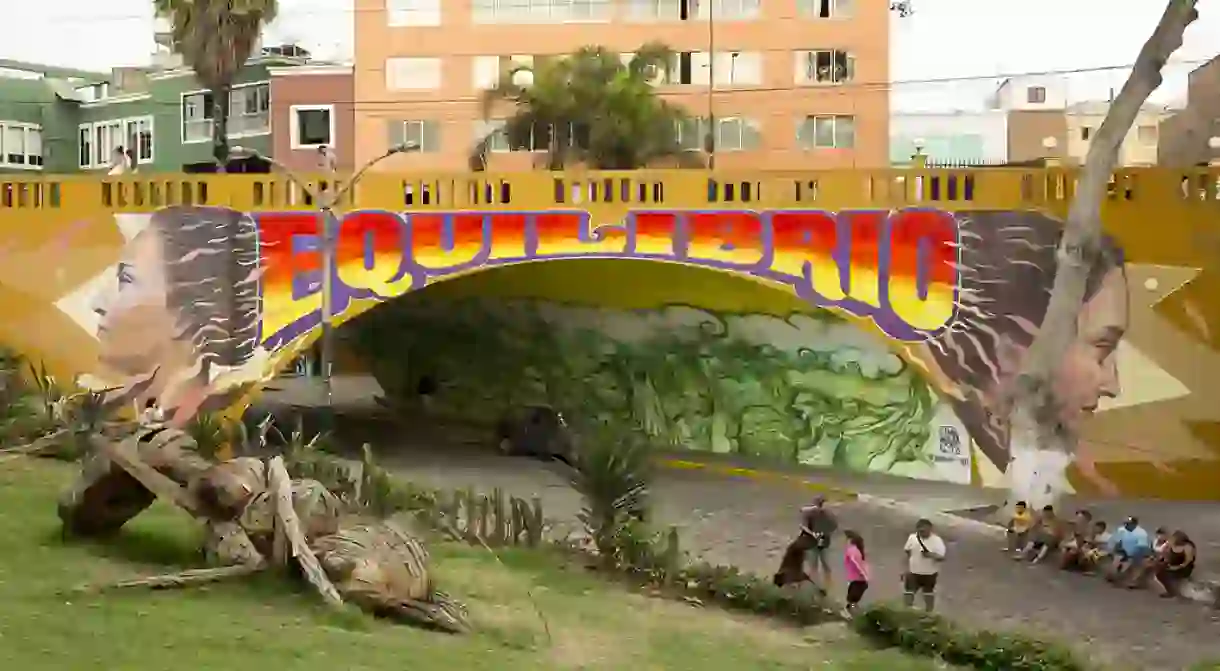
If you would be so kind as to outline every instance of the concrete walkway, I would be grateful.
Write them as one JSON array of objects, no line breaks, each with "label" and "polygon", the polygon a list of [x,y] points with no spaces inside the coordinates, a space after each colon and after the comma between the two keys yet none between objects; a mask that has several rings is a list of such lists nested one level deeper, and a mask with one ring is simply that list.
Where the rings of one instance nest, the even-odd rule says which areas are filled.
[{"label": "concrete walkway", "polygon": [[[949,546],[939,610],[971,626],[1032,630],[1066,640],[1120,668],[1178,671],[1204,658],[1220,659],[1220,614],[1198,604],[1160,599],[1150,593],[1115,589],[1102,580],[1014,562],[1002,552],[999,536],[958,516],[953,524],[947,511],[996,503],[1003,493],[891,478],[852,476],[821,470],[787,468],[766,470],[758,477],[733,460],[686,454],[665,456],[706,462],[703,468],[663,469],[654,489],[659,522],[679,526],[685,548],[695,556],[766,575],[776,570],[782,550],[796,531],[798,506],[808,501],[813,491],[829,491],[843,529],[856,529],[865,539],[874,579],[866,600],[899,598],[904,559],[901,548],[918,515],[938,519]],[[383,463],[415,481],[449,489],[470,486],[486,491],[499,487],[517,496],[542,496],[546,515],[563,528],[576,528],[580,500],[568,485],[564,467],[496,455],[483,432],[434,425],[418,420],[407,424],[360,420],[340,426],[344,444],[374,443]],[[1202,562],[1213,565],[1220,556],[1219,505],[1126,501],[1070,501],[1067,509],[1083,503],[1109,522],[1136,513],[1147,526],[1182,526],[1198,539]]]}]

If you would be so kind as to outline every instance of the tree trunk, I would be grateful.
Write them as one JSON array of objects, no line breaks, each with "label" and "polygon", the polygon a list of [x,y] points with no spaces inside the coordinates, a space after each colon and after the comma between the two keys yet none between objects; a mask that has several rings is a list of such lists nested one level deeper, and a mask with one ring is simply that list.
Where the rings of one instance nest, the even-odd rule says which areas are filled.
[{"label": "tree trunk", "polygon": [[229,156],[228,135],[228,121],[231,93],[231,85],[225,84],[213,88],[213,157],[217,165],[217,173],[225,173]]},{"label": "tree trunk", "polygon": [[1196,0],[1170,0],[1161,20],[1141,50],[1131,74],[1113,103],[1090,145],[1065,224],[1064,234],[1057,253],[1057,267],[1049,304],[1039,332],[1031,346],[1022,371],[1016,380],[1010,417],[1010,459],[1007,470],[1012,500],[1026,500],[1032,507],[1053,503],[1066,491],[1066,470],[1072,461],[1078,436],[1060,422],[1052,385],[1053,376],[1073,342],[1090,272],[1100,255],[1102,236],[1101,208],[1121,145],[1148,96],[1162,83],[1162,70],[1170,55],[1182,45],[1184,31],[1197,17]]}]

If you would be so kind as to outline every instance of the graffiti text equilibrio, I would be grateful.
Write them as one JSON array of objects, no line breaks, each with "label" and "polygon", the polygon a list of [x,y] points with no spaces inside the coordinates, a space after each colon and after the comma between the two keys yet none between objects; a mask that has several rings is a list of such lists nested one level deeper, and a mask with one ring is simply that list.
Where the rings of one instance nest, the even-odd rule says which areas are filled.
[{"label": "graffiti text equilibrio", "polygon": [[[599,224],[586,211],[554,210],[528,212],[417,212],[358,211],[344,215],[338,229],[332,273],[335,313],[341,313],[353,299],[390,299],[445,277],[486,267],[552,259],[607,258],[661,260],[736,272],[791,286],[798,296],[818,306],[836,308],[873,320],[890,337],[917,341],[946,326],[953,317],[958,279],[957,259],[958,223],[952,214],[932,209],[864,210],[833,212],[814,210],[743,211],[739,210],[637,210],[615,223]],[[266,275],[291,274],[293,305],[268,310],[263,333],[268,337],[303,320],[315,323],[319,313],[322,266],[318,215],[307,212],[257,213]]]}]

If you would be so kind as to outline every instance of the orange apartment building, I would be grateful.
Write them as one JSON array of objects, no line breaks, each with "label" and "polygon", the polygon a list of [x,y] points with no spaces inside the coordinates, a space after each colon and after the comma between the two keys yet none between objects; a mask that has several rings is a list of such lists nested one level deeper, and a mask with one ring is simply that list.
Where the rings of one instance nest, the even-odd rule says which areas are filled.
[{"label": "orange apartment building", "polygon": [[[511,67],[541,57],[567,54],[584,45],[598,45],[627,55],[648,41],[659,40],[676,52],[675,61],[659,85],[661,93],[700,119],[717,118],[716,168],[810,169],[888,166],[889,70],[889,0],[355,0],[354,94],[355,164],[360,165],[402,141],[419,142],[422,152],[395,156],[379,164],[378,170],[467,170],[470,147],[497,121],[481,119],[480,93]],[[510,151],[502,144],[492,157],[491,170],[524,170],[534,165],[531,151]],[[704,146],[700,138],[689,139],[693,147]]]}]

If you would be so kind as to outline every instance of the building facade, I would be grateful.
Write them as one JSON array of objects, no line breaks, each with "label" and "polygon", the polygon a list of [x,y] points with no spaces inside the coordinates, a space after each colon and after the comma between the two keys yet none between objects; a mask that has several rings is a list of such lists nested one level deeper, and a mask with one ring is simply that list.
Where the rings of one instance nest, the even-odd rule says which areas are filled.
[{"label": "building facade", "polygon": [[269,69],[270,81],[272,143],[271,152],[278,162],[295,171],[314,171],[322,166],[320,151],[324,148],[333,153],[335,167],[348,172],[354,168],[354,147],[353,114],[354,107],[353,70],[351,65],[307,64],[288,67],[273,67]]},{"label": "building facade", "polygon": [[102,73],[66,69],[8,60],[0,60],[0,173],[71,172],[75,170],[76,137],[75,132],[78,107],[76,90],[102,85],[109,75]]},{"label": "building facade", "polygon": [[[677,54],[658,86],[663,97],[684,106],[692,116],[717,118],[717,168],[768,167],[773,169],[875,167],[888,164],[889,3],[875,0],[710,0],[475,0],[451,3],[434,0],[355,0],[355,160],[359,165],[403,140],[420,143],[421,152],[397,155],[379,165],[379,169],[466,169],[471,148],[497,121],[481,119],[481,93],[511,67],[594,44],[627,55],[650,41],[661,41]],[[507,152],[492,158],[492,169],[526,169],[534,163],[529,151]]]},{"label": "building facade", "polygon": [[916,154],[922,154],[932,165],[993,165],[1008,161],[1007,144],[1007,113],[995,110],[978,111],[956,111],[940,113],[895,113],[891,118],[890,165],[908,165]]},{"label": "building facade", "polygon": [[[1118,165],[1128,167],[1147,167],[1156,165],[1161,123],[1172,114],[1166,107],[1149,104],[1141,108],[1120,149]],[[1083,164],[1092,139],[1109,111],[1110,103],[1103,101],[1077,103],[1069,106],[1066,111],[1067,149],[1067,159],[1076,164]]]},{"label": "building facade", "polygon": [[1220,120],[1215,115],[1215,111],[1220,109],[1220,56],[1190,72],[1188,79],[1187,105],[1161,122],[1160,134],[1161,138],[1157,154],[1158,165],[1173,167],[1188,167],[1220,161],[1220,145],[1211,138],[1220,138]]}]

